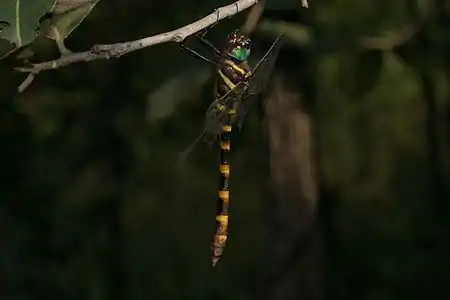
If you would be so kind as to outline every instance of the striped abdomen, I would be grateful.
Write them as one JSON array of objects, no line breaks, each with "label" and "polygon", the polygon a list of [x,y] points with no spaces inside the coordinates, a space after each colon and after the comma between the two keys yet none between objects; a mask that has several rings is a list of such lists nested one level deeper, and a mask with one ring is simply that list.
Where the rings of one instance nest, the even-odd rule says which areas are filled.
[{"label": "striped abdomen", "polygon": [[218,208],[216,218],[216,229],[215,231],[212,249],[213,253],[212,258],[212,263],[214,267],[222,255],[222,254],[225,247],[228,233],[228,212],[230,196],[229,184],[230,168],[229,160],[230,146],[230,135],[232,127],[228,124],[223,126],[220,136],[220,174],[218,196]]},{"label": "striped abdomen", "polygon": [[[216,228],[214,236],[212,249],[213,253],[212,258],[212,263],[214,267],[222,255],[226,244],[228,233],[228,212],[230,200],[229,180],[231,167],[230,169],[229,157],[231,148],[230,136],[232,129],[232,125],[236,112],[235,102],[230,108],[220,107],[218,103],[217,111],[221,111],[228,108],[227,115],[228,113],[227,121],[222,126],[220,136],[220,174],[218,196],[218,208],[216,218]],[[249,77],[251,73],[247,63],[245,62],[239,65],[229,60],[223,60],[219,70],[219,76],[217,86],[217,92],[216,97],[220,98],[235,87],[239,82],[246,81]]]}]

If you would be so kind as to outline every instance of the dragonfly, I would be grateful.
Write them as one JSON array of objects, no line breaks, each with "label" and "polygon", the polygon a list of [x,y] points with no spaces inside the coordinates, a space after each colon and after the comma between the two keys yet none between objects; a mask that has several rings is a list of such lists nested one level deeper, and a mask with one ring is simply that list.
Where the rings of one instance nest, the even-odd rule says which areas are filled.
[{"label": "dragonfly", "polygon": [[190,152],[195,144],[202,139],[207,144],[211,145],[218,140],[220,152],[218,202],[216,217],[216,224],[211,248],[212,252],[212,264],[214,268],[222,256],[227,243],[229,223],[230,189],[229,183],[231,169],[230,165],[231,133],[234,126],[241,128],[243,120],[249,108],[263,91],[268,81],[281,46],[281,40],[282,34],[278,35],[266,52],[252,69],[248,61],[252,46],[252,40],[245,34],[237,30],[228,35],[221,49],[216,48],[206,37],[207,32],[217,24],[213,25],[201,31],[194,36],[208,51],[208,57],[187,46],[187,38],[180,43],[182,50],[211,65],[214,69],[215,79],[214,100],[206,110],[203,131],[199,136],[184,153],[184,155]]}]

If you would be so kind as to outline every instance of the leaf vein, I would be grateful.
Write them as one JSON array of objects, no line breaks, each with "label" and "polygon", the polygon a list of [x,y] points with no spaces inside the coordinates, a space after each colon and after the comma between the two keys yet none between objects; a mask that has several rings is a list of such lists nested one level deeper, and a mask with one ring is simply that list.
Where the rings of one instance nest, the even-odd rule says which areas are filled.
[{"label": "leaf vein", "polygon": [[16,10],[15,15],[16,29],[17,47],[21,47],[22,45],[21,33],[20,22],[20,0],[16,0]]}]

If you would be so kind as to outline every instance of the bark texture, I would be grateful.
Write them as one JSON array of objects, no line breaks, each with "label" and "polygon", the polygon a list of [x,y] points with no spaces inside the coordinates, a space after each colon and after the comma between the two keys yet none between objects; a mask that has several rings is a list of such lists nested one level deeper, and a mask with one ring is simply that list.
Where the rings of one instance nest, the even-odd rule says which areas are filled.
[{"label": "bark texture", "polygon": [[269,255],[268,260],[268,277],[264,289],[264,298],[273,300],[277,299],[288,300],[292,299],[313,300],[322,299],[321,284],[321,249],[319,232],[316,225],[316,220],[318,201],[317,186],[313,153],[313,144],[311,118],[302,107],[301,93],[297,87],[287,84],[286,75],[278,71],[272,78],[270,90],[264,105],[265,115],[265,130],[267,134],[270,175],[269,191],[266,215],[269,235],[268,242]]}]

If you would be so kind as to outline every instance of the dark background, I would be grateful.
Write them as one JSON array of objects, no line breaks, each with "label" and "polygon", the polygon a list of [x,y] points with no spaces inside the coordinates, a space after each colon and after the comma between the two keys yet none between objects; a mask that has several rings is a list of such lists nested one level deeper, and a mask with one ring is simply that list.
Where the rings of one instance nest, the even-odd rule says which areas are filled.
[{"label": "dark background", "polygon": [[[348,0],[311,2],[310,10],[302,10],[299,18],[294,3],[268,6],[262,20],[288,21],[292,24],[307,24],[312,37],[303,44],[288,43],[281,53],[275,72],[301,100],[302,110],[313,130],[311,134],[317,171],[308,175],[319,192],[319,209],[313,212],[316,228],[313,241],[318,245],[314,261],[308,258],[308,251],[292,251],[276,271],[269,267],[274,240],[273,225],[267,218],[271,211],[266,182],[272,177],[270,169],[271,153],[267,146],[264,118],[270,108],[255,107],[246,119],[243,129],[233,141],[232,203],[229,244],[216,270],[210,267],[210,244],[213,231],[216,200],[218,153],[200,144],[185,161],[179,162],[179,155],[201,132],[204,112],[210,100],[207,66],[181,52],[176,44],[163,44],[129,54],[119,59],[78,64],[42,73],[24,93],[16,95],[15,88],[25,76],[2,71],[0,85],[0,299],[229,299],[236,300],[259,299],[331,299],[385,300],[396,299],[450,299],[449,183],[450,165],[449,5],[433,1],[416,1],[401,0],[391,1]],[[67,40],[67,46],[74,51],[82,51],[96,44],[131,40],[178,28],[211,12],[214,8],[229,3],[220,1],[168,1],[104,0],[98,4],[88,17]],[[417,34],[387,51],[371,49],[358,42],[365,37],[390,36],[408,24],[418,25]],[[223,22],[210,34],[216,42],[244,22],[246,11],[240,16]],[[318,277],[312,292],[298,296],[283,296],[282,289],[303,289],[299,278]],[[309,264],[295,265],[297,273],[284,285],[283,267],[302,255]],[[257,57],[273,37],[261,32],[254,36]],[[267,292],[276,284],[279,293]],[[288,222],[302,222],[301,215]]]}]

